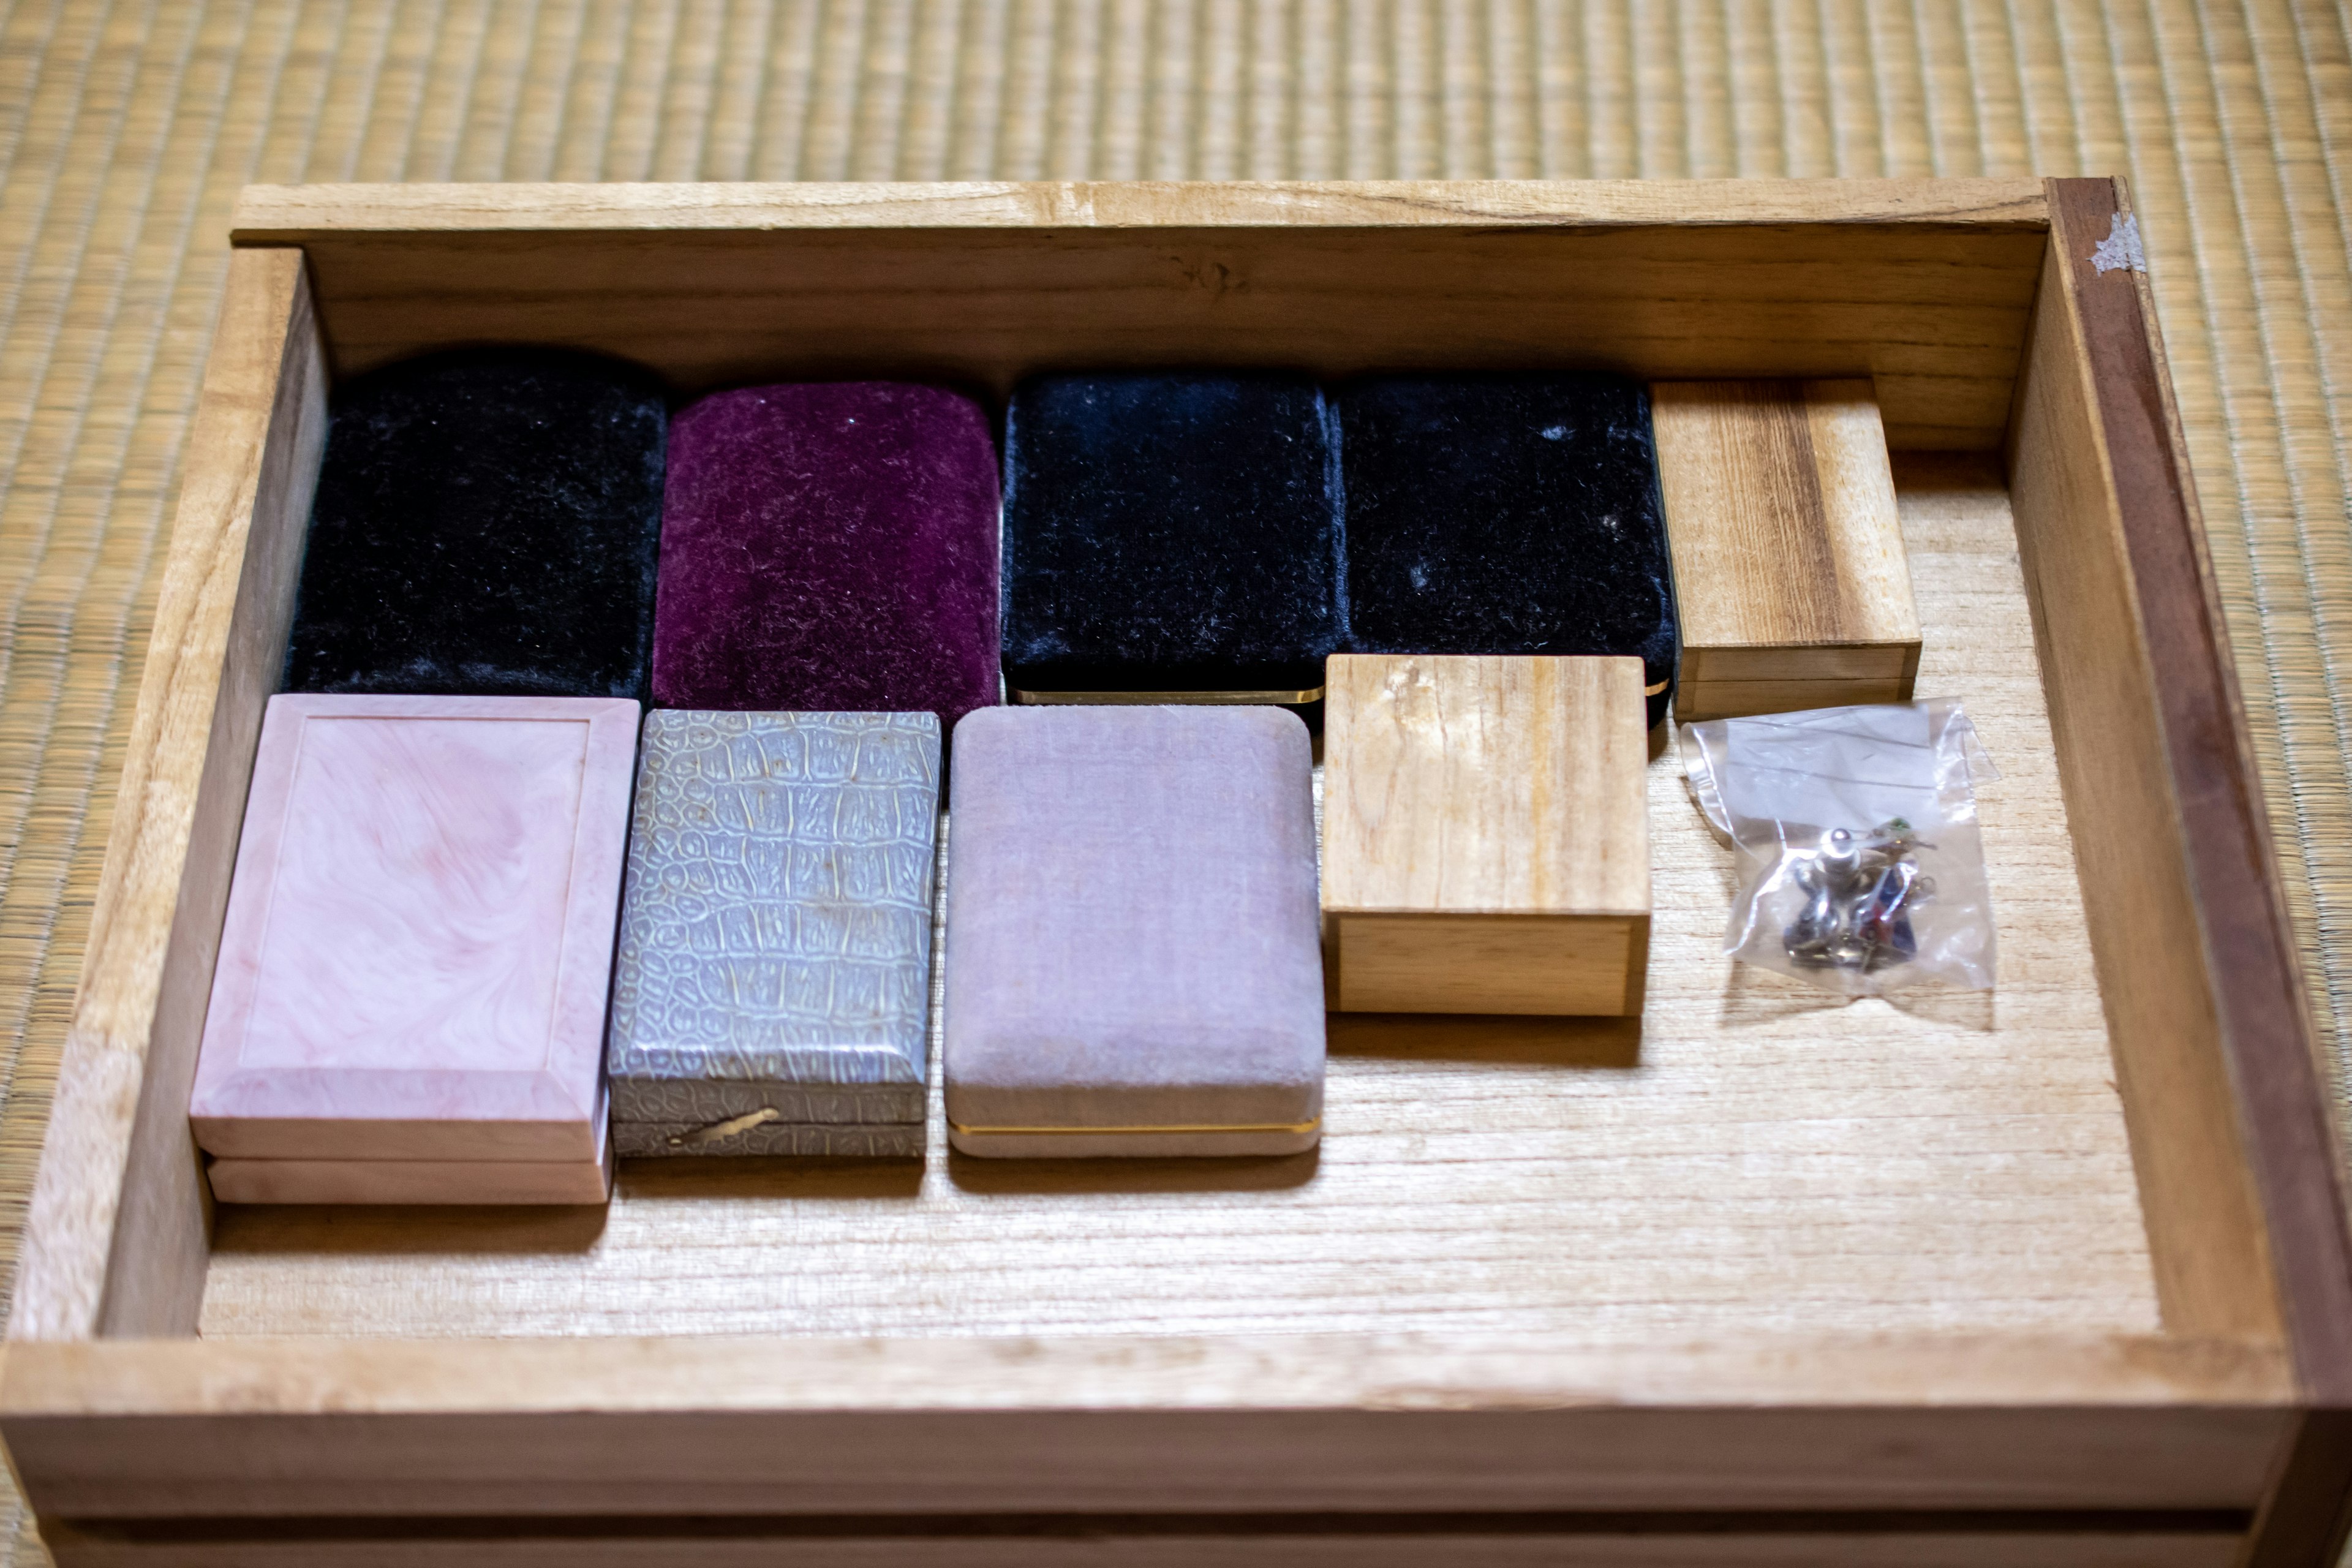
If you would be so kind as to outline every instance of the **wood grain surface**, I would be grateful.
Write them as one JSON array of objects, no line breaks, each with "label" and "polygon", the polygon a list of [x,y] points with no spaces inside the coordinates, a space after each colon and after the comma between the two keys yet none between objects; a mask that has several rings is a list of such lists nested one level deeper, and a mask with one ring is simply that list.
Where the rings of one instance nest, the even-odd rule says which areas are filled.
[{"label": "wood grain surface", "polygon": [[514,187],[494,199],[457,188],[261,189],[243,198],[235,229],[240,242],[302,245],[342,374],[436,345],[488,339],[559,342],[618,353],[653,366],[688,391],[758,376],[903,375],[980,384],[1001,395],[1017,373],[1042,363],[1160,364],[1175,340],[1201,362],[1279,365],[1334,377],[1376,369],[1607,365],[1657,375],[1872,375],[1897,446],[1992,448],[2004,425],[2041,250],[2039,188],[2011,182],[1967,182],[1934,197],[1878,184],[1770,183],[1751,193],[1711,184],[1294,186],[1224,184],[743,187]]},{"label": "wood grain surface", "polygon": [[1328,660],[1323,755],[1322,891],[1328,989],[1342,1011],[1540,1015],[1639,1015],[1646,964],[1651,890],[1644,760],[1648,745],[1641,659],[1364,655]]},{"label": "wood grain surface", "polygon": [[2114,480],[2112,536],[2127,562],[2177,799],[2175,806],[2250,1175],[2261,1199],[2286,1335],[2311,1405],[2283,1483],[2268,1500],[2247,1561],[2254,1568],[2320,1562],[2342,1550],[2352,1529],[2352,1235],[2334,1129],[2323,1108],[2318,1060],[2260,781],[2252,773],[2241,691],[2227,656],[2227,630],[2200,514],[2180,456],[2185,447],[2143,269],[2112,255],[2130,208],[2126,193],[2112,180],[2053,180],[2052,263],[2043,290],[2063,301],[2095,391],[2091,408]]},{"label": "wood grain surface", "polygon": [[940,1568],[2227,1568],[2239,1548],[2240,1535],[2214,1523],[2179,1531],[2136,1529],[2128,1519],[2114,1533],[2079,1529],[2036,1530],[2031,1518],[2001,1531],[1906,1531],[1892,1519],[1851,1531],[1775,1528],[1764,1536],[1726,1534],[1716,1521],[1626,1521],[1630,1532],[1549,1533],[1540,1519],[1465,1529],[1433,1521],[1428,1527],[1374,1531],[1340,1524],[1318,1534],[1264,1530],[1218,1533],[1210,1522],[1097,1520],[1077,1517],[959,1538],[891,1528],[886,1521],[845,1521],[831,1532],[786,1529],[735,1533],[684,1526],[676,1533],[602,1524],[594,1538],[470,1521],[411,1539],[353,1540],[331,1529],[292,1523],[275,1531],[181,1542],[62,1528],[49,1543],[63,1568],[637,1568],[650,1561],[683,1568],[765,1568],[788,1551],[796,1568],[895,1568],[915,1559]]},{"label": "wood grain surface", "polygon": [[32,1196],[37,1239],[20,1263],[9,1333],[17,1338],[79,1338],[98,1332],[184,1332],[193,1321],[205,1267],[208,1200],[195,1169],[186,1112],[242,810],[265,700],[278,681],[310,500],[326,433],[326,374],[298,251],[257,248],[237,258],[223,306],[226,327],[206,377],[206,405],[173,538],[170,604],[178,617],[155,628],[131,743],[138,763],[125,773],[94,926],[65,1050],[40,1181]]},{"label": "wood grain surface", "polygon": [[2043,291],[2021,393],[2020,437],[2010,465],[2022,569],[2050,595],[2065,596],[2073,613],[2035,619],[2053,723],[2081,742],[2064,753],[2062,776],[2083,873],[2118,894],[2093,910],[2111,1026],[2137,1047],[2117,1054],[2117,1084],[2137,1115],[2135,1146],[2158,1290],[2168,1323],[2188,1331],[2280,1331],[2271,1252],[2235,1116],[2221,1112],[2229,1073],[2180,834],[2164,829],[2179,809],[2159,727],[2147,721],[2158,700],[2143,647],[2117,501],[2105,469],[2105,448],[2063,279]]},{"label": "wood grain surface", "polygon": [[1728,227],[1829,221],[1861,231],[1891,225],[1932,228],[1961,222],[2032,231],[2046,221],[2045,193],[2038,179],[1952,179],[1930,187],[1905,180],[1638,180],[1451,182],[1442,193],[1417,180],[1328,181],[1305,185],[1245,181],[992,182],[792,184],[510,184],[496,194],[460,184],[250,186],[240,193],[233,221],[238,244],[313,244],[352,235],[410,234],[423,240],[460,233],[604,235],[618,231],[953,228],[1292,227],[1389,228],[1455,225],[1465,215],[1498,225],[1650,226],[1697,220]]},{"label": "wood grain surface", "polygon": [[1922,689],[1963,695],[2004,775],[1982,803],[2001,945],[2001,988],[1991,995],[1842,1007],[1717,956],[1731,889],[1730,853],[1706,830],[1669,756],[1647,767],[1655,909],[1647,1012],[1642,1023],[1333,1017],[1325,1139],[1318,1154],[1255,1163],[992,1165],[947,1155],[934,1085],[930,1160],[920,1168],[625,1161],[609,1213],[222,1210],[201,1325],[206,1336],[697,1333],[1080,1334],[1442,1328],[1573,1332],[1601,1342],[1738,1330],[1855,1331],[1996,1326],[2152,1329],[2158,1304],[2084,923],[2004,492],[1981,460],[1906,463],[1903,517],[1930,637]]},{"label": "wood grain surface", "polygon": [[1663,382],[1651,388],[1660,479],[1674,563],[1682,650],[1675,689],[1675,712],[1681,722],[1858,702],[1909,700],[1919,658],[1920,633],[1878,406],[1869,382]]},{"label": "wood grain surface", "polygon": [[121,1524],[318,1519],[793,1518],[1152,1512],[1271,1514],[1611,1510],[2222,1510],[2242,1514],[2258,1500],[2293,1420],[2276,1347],[2147,1335],[2011,1331],[1753,1336],[1696,1342],[1596,1346],[1571,1333],[1391,1333],[887,1339],[183,1340],[26,1345],[11,1352],[0,1386],[15,1465],[53,1516]]},{"label": "wood grain surface", "polygon": [[1396,913],[1644,914],[1650,907],[1648,831],[1641,777],[1647,749],[1642,662],[1638,659],[1341,654],[1328,661],[1324,737],[1323,902],[1326,910]]}]

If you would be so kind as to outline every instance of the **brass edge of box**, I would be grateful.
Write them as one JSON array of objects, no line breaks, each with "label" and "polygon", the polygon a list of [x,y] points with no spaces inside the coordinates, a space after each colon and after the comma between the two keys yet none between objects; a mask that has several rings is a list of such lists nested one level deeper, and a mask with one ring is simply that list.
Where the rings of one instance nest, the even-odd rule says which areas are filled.
[{"label": "brass edge of box", "polygon": [[1141,692],[1081,691],[1070,692],[1043,692],[1011,689],[1008,695],[1015,704],[1030,705],[1303,705],[1323,700],[1326,688],[1319,687],[1300,690],[1171,691]]},{"label": "brass edge of box", "polygon": [[959,1134],[996,1136],[1076,1135],[1237,1134],[1306,1133],[1320,1128],[1320,1116],[1300,1122],[1289,1124],[1183,1124],[1137,1126],[1011,1126],[969,1125],[950,1121],[950,1130]]}]

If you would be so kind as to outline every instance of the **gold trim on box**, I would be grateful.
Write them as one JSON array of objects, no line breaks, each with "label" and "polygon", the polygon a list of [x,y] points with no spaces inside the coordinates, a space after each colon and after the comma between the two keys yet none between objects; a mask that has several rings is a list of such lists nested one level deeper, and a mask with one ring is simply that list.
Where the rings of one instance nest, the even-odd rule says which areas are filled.
[{"label": "gold trim on box", "polygon": [[1664,680],[1644,688],[1644,696],[1653,697],[1663,694],[1671,683],[1671,680]]},{"label": "gold trim on box", "polygon": [[1318,1129],[1320,1116],[1302,1122],[1288,1124],[1216,1124],[1140,1126],[973,1126],[950,1121],[950,1131],[961,1134],[992,1136],[1085,1135],[1108,1135],[1304,1133]]},{"label": "gold trim on box", "polygon": [[1088,691],[1033,691],[1013,689],[1009,694],[1015,703],[1028,705],[1301,705],[1324,700],[1324,687],[1298,690],[1185,691],[1132,692]]}]

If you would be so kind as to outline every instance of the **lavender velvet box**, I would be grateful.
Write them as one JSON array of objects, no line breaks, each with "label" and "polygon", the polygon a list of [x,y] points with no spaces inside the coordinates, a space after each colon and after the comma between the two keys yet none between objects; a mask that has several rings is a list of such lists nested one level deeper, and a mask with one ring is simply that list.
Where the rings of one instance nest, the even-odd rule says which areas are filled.
[{"label": "lavender velvet box", "polygon": [[967,1154],[1009,1156],[1283,1154],[1310,1149],[1319,1137],[1325,1052],[1309,733],[1295,713],[1263,707],[1013,708],[973,713],[958,727],[949,859],[944,1040],[947,1112],[952,1145]]},{"label": "lavender velvet box", "polygon": [[940,724],[931,713],[655,711],[645,725],[614,994],[609,1060],[614,1142],[620,1154],[920,1156],[923,1152],[940,760]]},{"label": "lavender velvet box", "polygon": [[191,1103],[192,1128],[229,1201],[597,1201],[609,1165],[601,1058],[639,706],[630,700],[286,694],[270,700],[258,747]]},{"label": "lavender velvet box", "polygon": [[765,385],[713,395],[681,412],[671,423],[651,678],[657,707],[845,711],[932,711],[949,727],[966,711],[998,701],[998,473],[987,414],[968,397],[932,386],[877,382]]}]

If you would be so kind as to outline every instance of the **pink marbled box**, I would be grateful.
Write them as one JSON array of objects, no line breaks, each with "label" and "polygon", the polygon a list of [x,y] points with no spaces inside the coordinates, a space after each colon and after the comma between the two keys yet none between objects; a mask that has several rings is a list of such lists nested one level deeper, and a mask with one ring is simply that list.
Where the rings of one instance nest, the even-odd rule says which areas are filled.
[{"label": "pink marbled box", "polygon": [[551,1162],[601,1168],[606,1117],[600,1068],[633,774],[639,705],[627,700],[285,694],[270,700],[259,743],[190,1110],[196,1142],[216,1156],[287,1161]]}]

